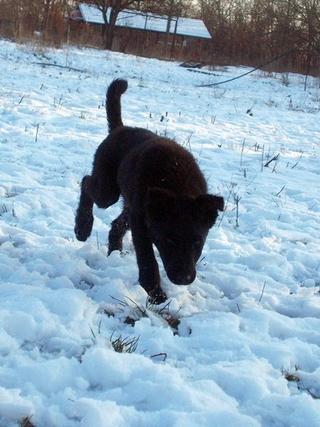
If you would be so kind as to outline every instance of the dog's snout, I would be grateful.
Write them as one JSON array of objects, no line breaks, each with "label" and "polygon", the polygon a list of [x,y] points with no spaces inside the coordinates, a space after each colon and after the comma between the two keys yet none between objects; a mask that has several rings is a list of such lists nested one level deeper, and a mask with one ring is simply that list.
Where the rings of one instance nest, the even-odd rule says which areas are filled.
[{"label": "dog's snout", "polygon": [[186,281],[189,283],[193,280],[193,276],[190,274],[189,273],[186,277]]},{"label": "dog's snout", "polygon": [[193,272],[191,273],[182,273],[168,274],[169,279],[175,284],[180,285],[188,285],[192,283],[194,281],[196,274],[197,273]]}]

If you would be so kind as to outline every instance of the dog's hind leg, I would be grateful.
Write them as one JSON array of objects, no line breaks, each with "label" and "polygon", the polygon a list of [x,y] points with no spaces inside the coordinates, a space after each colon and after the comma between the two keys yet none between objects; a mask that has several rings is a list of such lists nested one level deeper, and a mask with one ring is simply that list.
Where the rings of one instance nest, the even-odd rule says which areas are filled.
[{"label": "dog's hind leg", "polygon": [[122,241],[125,234],[130,228],[129,223],[129,215],[128,208],[124,207],[124,208],[120,215],[111,223],[111,227],[108,238],[108,255],[110,255],[112,251],[117,250],[122,251]]},{"label": "dog's hind leg", "polygon": [[75,226],[74,230],[77,239],[81,241],[86,241],[89,236],[90,236],[93,224],[93,216],[92,212],[93,204],[93,200],[88,189],[88,183],[92,176],[85,176],[82,181],[80,199],[75,221]]},{"label": "dog's hind leg", "polygon": [[93,224],[93,216],[92,211],[94,202],[99,208],[105,208],[105,209],[118,201],[120,194],[117,184],[111,178],[106,175],[101,179],[94,175],[90,176],[88,175],[83,178],[81,186],[81,191],[79,205],[77,211],[75,223],[75,233],[78,240],[85,242],[91,233]]},{"label": "dog's hind leg", "polygon": [[116,178],[116,174],[112,171],[110,171],[107,162],[102,169],[102,166],[97,170],[94,168],[91,176],[85,176],[83,180],[84,184],[84,188],[86,192],[95,204],[100,208],[106,209],[117,202],[120,196],[120,190],[117,183]]}]

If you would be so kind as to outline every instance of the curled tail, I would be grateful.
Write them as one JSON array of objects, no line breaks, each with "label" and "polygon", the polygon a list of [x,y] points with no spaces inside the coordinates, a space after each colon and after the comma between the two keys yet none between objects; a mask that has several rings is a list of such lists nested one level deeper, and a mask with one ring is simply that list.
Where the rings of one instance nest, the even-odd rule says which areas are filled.
[{"label": "curled tail", "polygon": [[128,84],[126,80],[120,79],[115,79],[110,85],[107,91],[106,98],[106,110],[109,129],[109,133],[115,129],[120,126],[123,126],[121,114],[121,108],[120,99],[122,94],[127,90]]}]

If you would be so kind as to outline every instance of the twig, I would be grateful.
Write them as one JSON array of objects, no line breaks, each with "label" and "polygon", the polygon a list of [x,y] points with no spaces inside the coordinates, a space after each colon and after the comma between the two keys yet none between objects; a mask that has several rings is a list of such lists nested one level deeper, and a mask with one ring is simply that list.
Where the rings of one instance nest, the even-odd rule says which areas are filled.
[{"label": "twig", "polygon": [[21,420],[19,424],[20,427],[35,427],[33,423],[31,421],[33,415],[26,417]]},{"label": "twig", "polygon": [[286,186],[284,184],[283,186],[278,193],[275,194],[276,197],[280,197],[279,196]]},{"label": "twig", "polygon": [[241,198],[238,194],[234,194],[234,200],[236,204],[236,226],[238,229],[239,225],[239,203],[241,199]]},{"label": "twig", "polygon": [[48,66],[61,68],[66,69],[70,71],[73,71],[85,73],[88,72],[84,70],[62,65],[50,63],[36,62],[32,62],[32,64],[44,66]]},{"label": "twig", "polygon": [[269,161],[265,163],[264,167],[268,167],[271,162],[278,160],[278,159],[280,155],[280,153],[278,153],[278,154],[272,157]]},{"label": "twig", "polygon": [[24,94],[20,99],[18,103],[19,106],[22,102],[25,96]]},{"label": "twig", "polygon": [[264,144],[262,148],[261,163],[261,172],[263,172],[263,168],[264,164],[263,166],[264,156]]},{"label": "twig", "polygon": [[293,169],[298,165],[302,158],[303,153],[301,151],[301,154],[299,158],[295,164],[290,168]]},{"label": "twig", "polygon": [[119,305],[123,306],[124,307],[128,306],[128,304],[126,302],[119,299],[110,295],[111,298],[119,303]]},{"label": "twig", "polygon": [[140,311],[143,316],[146,316],[146,314],[145,310],[144,310],[133,300],[129,297],[126,296],[125,298],[126,298],[132,303],[133,303],[136,308]]},{"label": "twig", "polygon": [[263,297],[266,284],[266,281],[264,281],[264,282],[261,294],[259,299],[259,303],[260,303]]},{"label": "twig", "polygon": [[136,351],[138,344],[138,343],[140,336],[131,338],[129,337],[122,338],[121,334],[118,338],[114,339],[113,338],[113,332],[110,338],[110,341],[114,350],[117,352],[122,353],[132,353]]},{"label": "twig", "polygon": [[97,230],[96,233],[96,242],[98,251],[100,251],[100,247],[99,234]]},{"label": "twig", "polygon": [[227,199],[225,203],[225,205],[224,209],[222,213],[219,217],[219,221],[217,225],[217,228],[219,228],[225,215],[225,213],[227,209],[228,203],[231,197],[232,194],[233,196],[232,189],[232,185],[229,190],[229,193]]},{"label": "twig", "polygon": [[39,125],[38,123],[36,126],[36,132],[35,141],[36,143],[38,139]]},{"label": "twig", "polygon": [[169,312],[169,310],[172,300],[169,300],[161,309],[156,311],[157,313],[161,315],[163,313],[166,311],[168,314]]},{"label": "twig", "polygon": [[90,325],[90,330],[95,340],[96,340],[96,336],[92,328],[91,327]]},{"label": "twig", "polygon": [[302,386],[301,388],[297,387],[301,390],[305,391],[314,399],[318,400],[320,399],[320,395],[319,395],[315,393],[309,388],[308,388],[303,385]]},{"label": "twig", "polygon": [[150,358],[153,358],[161,356],[163,357],[163,361],[165,361],[167,358],[167,353],[163,352],[156,354],[150,356]]}]

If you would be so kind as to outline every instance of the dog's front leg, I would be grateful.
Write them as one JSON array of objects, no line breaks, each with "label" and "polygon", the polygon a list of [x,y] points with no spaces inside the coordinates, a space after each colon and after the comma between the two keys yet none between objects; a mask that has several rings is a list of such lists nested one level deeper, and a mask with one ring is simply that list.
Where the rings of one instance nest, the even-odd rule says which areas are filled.
[{"label": "dog's front leg", "polygon": [[158,265],[154,253],[152,245],[152,241],[149,235],[149,233],[144,221],[143,217],[139,215],[131,214],[130,219],[130,223],[133,241],[135,249],[139,271],[139,280],[140,284],[147,292],[151,300],[157,304],[164,302],[168,298],[162,290],[160,286],[160,277]]}]

